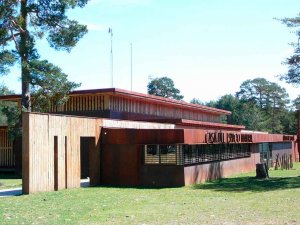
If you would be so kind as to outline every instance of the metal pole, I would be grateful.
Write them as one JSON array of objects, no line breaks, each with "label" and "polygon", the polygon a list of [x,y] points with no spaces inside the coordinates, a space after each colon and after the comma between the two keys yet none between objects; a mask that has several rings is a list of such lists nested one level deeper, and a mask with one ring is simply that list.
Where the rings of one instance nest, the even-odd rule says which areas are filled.
[{"label": "metal pole", "polygon": [[111,59],[111,86],[113,89],[113,46],[112,48],[113,44],[113,35],[112,28],[109,28],[109,32],[111,36],[111,49],[110,53]]},{"label": "metal pole", "polygon": [[132,73],[132,43],[130,43],[131,57],[131,92],[132,90],[132,78],[133,80]]}]

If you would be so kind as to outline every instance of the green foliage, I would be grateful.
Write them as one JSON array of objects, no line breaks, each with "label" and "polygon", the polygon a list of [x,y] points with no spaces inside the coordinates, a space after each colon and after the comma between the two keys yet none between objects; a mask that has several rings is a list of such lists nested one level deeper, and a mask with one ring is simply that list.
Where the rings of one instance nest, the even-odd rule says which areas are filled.
[{"label": "green foliage", "polygon": [[[19,1],[14,0],[12,1],[0,1],[0,44],[2,47],[0,51],[0,75],[7,74],[11,66],[16,62],[21,63],[22,97],[22,102],[23,110],[31,111],[31,93],[30,89],[32,88],[36,101],[40,98],[36,96],[43,96],[47,98],[50,96],[56,96],[54,101],[59,102],[58,97],[62,98],[61,102],[64,102],[65,94],[72,89],[79,85],[68,81],[66,75],[62,73],[60,69],[44,60],[40,60],[40,56],[36,48],[36,40],[45,37],[48,41],[50,46],[57,50],[64,50],[69,52],[87,32],[87,27],[78,23],[77,21],[68,19],[66,14],[69,9],[73,9],[77,7],[83,7],[87,4],[88,0],[67,0],[51,1],[45,0],[33,1],[29,0]],[[41,105],[48,105],[43,102],[38,108],[45,112]],[[42,81],[42,79],[51,79],[51,81]],[[55,84],[63,83],[56,87]]]},{"label": "green foliage", "polygon": [[[21,116],[21,112],[19,108],[18,107],[16,102],[1,102],[0,100],[0,125],[8,126],[8,130],[9,136],[12,140],[16,137],[20,136],[21,132],[21,130],[19,126]],[[0,87],[0,95],[5,95],[14,94],[12,90],[11,92],[6,86],[2,85]]]},{"label": "green foliage", "polygon": [[32,106],[34,111],[43,112],[48,112],[51,106],[56,106],[63,105],[68,99],[67,94],[73,89],[80,85],[73,82],[67,81],[67,75],[62,72],[61,69],[45,60],[41,61],[37,60],[33,60],[30,64],[31,72],[32,72],[31,76],[31,80],[30,82],[34,88],[32,90],[33,95]]},{"label": "green foliage", "polygon": [[293,29],[298,37],[297,38],[298,42],[290,44],[294,47],[294,51],[293,55],[286,59],[283,63],[288,66],[288,71],[287,73],[280,76],[282,80],[284,80],[288,83],[295,84],[293,85],[299,86],[300,84],[300,45],[299,47],[300,30],[296,28],[300,27],[300,13],[299,15],[293,18],[287,18],[281,19],[282,23],[286,24],[289,27]]},{"label": "green foliage", "polygon": [[206,104],[199,99],[195,98],[193,98],[190,102],[190,103],[195,104],[201,105],[205,105]]},{"label": "green foliage", "polygon": [[4,51],[0,52],[0,74],[4,75],[10,72],[9,67],[13,66],[16,60],[15,56],[16,55],[11,52],[7,51]]},{"label": "green foliage", "polygon": [[245,103],[252,104],[256,106],[260,112],[260,116],[263,120],[258,123],[256,123],[259,130],[262,130],[274,133],[282,133],[284,128],[282,124],[282,120],[284,119],[287,112],[288,104],[289,102],[288,95],[285,89],[281,87],[277,84],[269,81],[263,78],[257,78],[252,80],[247,80],[240,85],[240,91],[236,93],[236,96]]},{"label": "green foliage", "polygon": [[[11,108],[15,108],[17,107],[15,103],[9,102],[1,102],[0,100],[0,126],[7,125],[8,125],[8,116],[10,116],[6,114],[6,109]],[[9,90],[6,86],[2,85],[0,85],[0,95],[6,95],[13,94],[13,92]]]},{"label": "green foliage", "polygon": [[182,95],[180,95],[180,91],[176,88],[175,88],[173,80],[167,77],[163,77],[159,78],[151,79],[147,86],[148,92],[148,94],[162,97],[179,100],[181,100],[185,97]]},{"label": "green foliage", "polygon": [[300,110],[300,96],[297,97],[297,98],[292,101],[294,102],[292,102],[294,107],[299,110]]},{"label": "green foliage", "polygon": [[[273,133],[283,133],[296,134],[296,125],[295,112],[289,109],[289,99],[285,89],[281,87],[277,84],[269,81],[263,78],[257,78],[252,80],[247,80],[242,83],[239,90],[236,94],[236,96],[230,95],[225,95],[216,101],[212,101],[206,104],[209,106],[230,111],[233,113],[227,116],[227,123],[231,124],[244,125],[247,129],[252,130],[265,131]],[[296,98],[295,103],[299,101]]]}]

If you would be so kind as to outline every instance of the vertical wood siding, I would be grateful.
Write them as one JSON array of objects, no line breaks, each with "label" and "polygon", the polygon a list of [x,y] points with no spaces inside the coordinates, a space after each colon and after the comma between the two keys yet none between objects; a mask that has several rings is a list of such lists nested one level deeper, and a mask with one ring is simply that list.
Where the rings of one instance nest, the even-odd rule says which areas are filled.
[{"label": "vertical wood siding", "polygon": [[50,109],[50,112],[74,112],[79,111],[77,112],[86,111],[96,111],[108,109],[107,108],[105,101],[107,101],[108,100],[105,95],[86,95],[84,96],[70,96],[68,101],[67,101],[65,105],[57,107],[52,106]]},{"label": "vertical wood siding", "polygon": [[0,128],[0,168],[11,168],[15,166],[15,156],[13,150],[13,143],[8,137],[8,133],[6,128]]},{"label": "vertical wood siding", "polygon": [[[70,117],[41,114],[35,114],[23,113],[23,172],[24,176],[23,185],[23,193],[30,193],[44,191],[60,190],[66,188],[74,188],[80,186],[80,136],[95,137],[95,132],[96,128],[100,129],[96,119]],[[95,138],[95,146],[98,142],[98,138]]]},{"label": "vertical wood siding", "polygon": [[81,169],[80,154],[80,137],[90,137],[94,143],[90,143],[90,150],[89,172],[91,185],[99,184],[100,180],[100,146],[101,127],[106,126],[129,128],[151,128],[155,129],[164,128],[174,128],[174,125],[142,122],[123,121],[104,119],[86,118],[70,116],[32,113],[22,113],[23,130],[22,151],[23,193],[27,194],[29,193],[59,190],[67,188],[75,188],[80,186]]},{"label": "vertical wood siding", "polygon": [[166,118],[181,119],[185,119],[201,121],[214,122],[220,122],[220,115],[208,112],[204,112],[193,108],[182,107],[174,105],[163,105],[156,102],[150,101],[144,101],[141,99],[137,99],[127,98],[122,96],[118,96],[105,94],[99,94],[95,95],[70,96],[68,101],[64,106],[54,107],[51,108],[50,112],[60,112],[58,113],[67,112],[74,112],[93,111],[110,110],[120,112],[135,113]]}]

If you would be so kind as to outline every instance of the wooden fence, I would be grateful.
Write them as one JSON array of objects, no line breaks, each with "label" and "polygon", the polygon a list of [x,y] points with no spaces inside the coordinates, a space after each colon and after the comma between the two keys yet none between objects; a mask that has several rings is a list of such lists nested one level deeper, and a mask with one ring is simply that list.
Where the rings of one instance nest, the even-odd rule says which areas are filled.
[{"label": "wooden fence", "polygon": [[3,168],[14,168],[15,164],[15,156],[13,150],[13,143],[10,139],[9,141],[7,129],[6,127],[0,127],[0,169]]}]

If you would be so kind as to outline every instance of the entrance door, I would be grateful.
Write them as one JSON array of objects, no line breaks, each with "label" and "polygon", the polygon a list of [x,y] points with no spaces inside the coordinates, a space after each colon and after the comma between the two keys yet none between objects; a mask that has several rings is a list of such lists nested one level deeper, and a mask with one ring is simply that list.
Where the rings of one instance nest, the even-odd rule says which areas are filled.
[{"label": "entrance door", "polygon": [[93,151],[95,143],[95,138],[93,137],[80,137],[80,155],[81,173],[81,179],[84,179],[90,177],[90,157],[91,151]]}]

